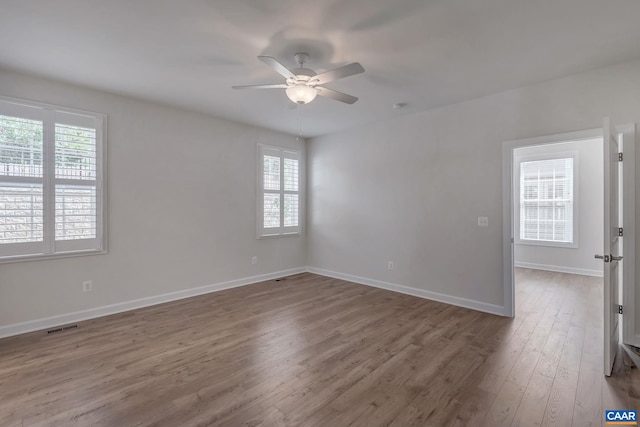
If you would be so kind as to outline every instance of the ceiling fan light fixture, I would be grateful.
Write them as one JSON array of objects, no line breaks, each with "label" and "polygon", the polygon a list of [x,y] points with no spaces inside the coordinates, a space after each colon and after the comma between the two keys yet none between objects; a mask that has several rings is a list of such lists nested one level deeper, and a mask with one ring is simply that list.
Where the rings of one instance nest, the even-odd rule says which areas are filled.
[{"label": "ceiling fan light fixture", "polygon": [[286,89],[286,94],[289,99],[293,102],[299,104],[306,104],[314,100],[318,93],[316,89],[305,84],[297,84]]}]

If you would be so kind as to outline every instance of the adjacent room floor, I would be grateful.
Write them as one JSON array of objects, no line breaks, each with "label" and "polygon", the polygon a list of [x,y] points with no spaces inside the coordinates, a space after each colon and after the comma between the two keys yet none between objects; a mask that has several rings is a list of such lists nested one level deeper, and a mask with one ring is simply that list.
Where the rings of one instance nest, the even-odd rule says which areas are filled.
[{"label": "adjacent room floor", "polygon": [[77,328],[48,335],[43,331],[0,340],[0,426],[71,426],[312,425],[323,426],[363,425],[479,425],[492,426],[542,423],[563,426],[602,425],[603,410],[640,408],[640,375],[620,353],[611,379],[602,376],[602,279],[522,269],[517,269],[517,317],[510,319],[307,273],[80,323]]}]

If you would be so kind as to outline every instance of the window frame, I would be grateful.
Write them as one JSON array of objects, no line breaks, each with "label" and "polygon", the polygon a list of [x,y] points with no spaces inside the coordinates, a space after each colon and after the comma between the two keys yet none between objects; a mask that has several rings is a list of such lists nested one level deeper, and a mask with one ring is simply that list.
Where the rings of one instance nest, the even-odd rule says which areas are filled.
[{"label": "window frame", "polygon": [[[257,239],[290,236],[298,236],[302,234],[303,204],[303,165],[302,152],[299,150],[262,144],[257,144],[257,235]],[[264,228],[264,194],[280,194],[280,227]],[[280,158],[280,172],[279,176],[280,182],[279,190],[265,190],[264,179],[264,155],[269,155]],[[284,226],[284,196],[287,194],[297,194],[298,198],[298,226]],[[298,161],[298,187],[297,191],[285,190],[284,185],[284,159],[292,159]]]},{"label": "window frame", "polygon": [[[106,172],[107,148],[106,139],[107,115],[100,113],[10,97],[0,96],[0,114],[23,118],[41,120],[43,133],[42,164],[43,170],[41,178],[28,178],[23,181],[42,182],[43,208],[43,242],[12,243],[0,245],[0,264],[26,261],[72,257],[107,253],[107,205]],[[91,182],[95,183],[96,205],[96,221],[95,238],[83,239],[56,240],[55,234],[56,196],[55,185],[79,185],[80,180],[56,178],[55,155],[55,124],[62,124],[95,128],[96,134],[96,171],[95,180],[84,180],[81,185],[91,186]],[[2,182],[17,182],[23,179],[14,180],[9,177],[1,177]]]},{"label": "window frame", "polygon": [[[579,153],[577,150],[567,150],[563,151],[554,151],[547,153],[516,155],[514,158],[514,197],[514,209],[515,243],[522,245],[565,248],[579,248],[579,242]],[[562,242],[546,240],[521,239],[520,219],[522,206],[520,201],[521,163],[526,162],[563,159],[572,158],[573,162],[572,227],[572,242]],[[560,144],[573,141],[559,141],[548,145]]]}]

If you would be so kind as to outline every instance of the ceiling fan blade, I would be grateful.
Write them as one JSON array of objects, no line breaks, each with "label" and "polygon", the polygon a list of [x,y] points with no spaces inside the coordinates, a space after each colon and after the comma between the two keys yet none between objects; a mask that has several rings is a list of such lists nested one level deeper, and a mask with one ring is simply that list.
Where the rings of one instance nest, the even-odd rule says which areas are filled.
[{"label": "ceiling fan blade", "polygon": [[293,73],[287,68],[274,58],[269,56],[258,56],[258,59],[270,66],[277,72],[286,78],[294,78],[295,74]]},{"label": "ceiling fan blade", "polygon": [[266,84],[262,85],[252,85],[236,86],[232,86],[233,89],[286,89],[288,86],[285,84]]},{"label": "ceiling fan blade", "polygon": [[320,87],[316,86],[315,88],[318,92],[319,95],[333,99],[344,103],[351,104],[355,103],[359,99],[353,96],[324,87]]},{"label": "ceiling fan blade", "polygon": [[356,62],[322,73],[318,75],[314,76],[312,80],[317,81],[316,84],[320,85],[357,74],[364,72],[364,68],[360,64]]}]

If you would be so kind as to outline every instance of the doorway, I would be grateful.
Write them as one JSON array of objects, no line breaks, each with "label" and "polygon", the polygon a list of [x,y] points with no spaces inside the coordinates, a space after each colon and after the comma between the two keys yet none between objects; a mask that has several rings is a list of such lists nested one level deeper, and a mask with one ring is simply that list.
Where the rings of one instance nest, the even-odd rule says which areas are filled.
[{"label": "doorway", "polygon": [[575,386],[580,372],[600,371],[603,364],[602,334],[603,328],[603,266],[601,261],[594,258],[594,254],[602,251],[604,215],[603,198],[603,136],[575,139],[563,139],[563,134],[553,137],[536,140],[537,144],[520,146],[513,149],[513,251],[515,315],[524,317],[532,326],[532,336],[527,343],[527,350],[535,365],[533,373],[548,378],[555,378],[558,370],[574,373]]},{"label": "doorway", "polygon": [[[515,163],[515,155],[520,148],[527,147],[543,150],[542,146],[570,141],[577,142],[603,138],[602,128],[590,130],[514,141],[506,141],[503,145],[503,209],[504,299],[505,315],[516,316],[515,270],[516,266],[515,250],[518,239],[533,237],[530,223],[528,235],[520,235],[520,217],[516,225],[515,216],[519,215],[520,203],[514,183],[514,177],[520,165]],[[635,313],[635,291],[634,287],[635,267],[635,192],[635,125],[629,125],[616,128],[624,142],[625,159],[628,155],[631,161],[625,162],[621,179],[624,184],[622,198],[625,202],[621,211],[626,219],[624,226],[625,234],[632,237],[623,240],[624,255],[628,261],[623,271],[625,317],[631,320],[623,323],[624,331],[624,342],[640,346],[640,334],[636,333],[638,323]],[[553,262],[553,257],[539,253],[536,258],[523,259],[520,252],[518,261],[521,267],[545,268],[549,270],[555,270],[556,275],[561,272],[574,273],[595,277],[599,268],[576,264],[570,265],[564,262],[565,270],[557,268],[560,263]],[[591,261],[593,256],[602,252],[602,246],[592,253],[585,253],[583,262]],[[556,238],[551,231],[551,239],[560,240],[566,247],[572,244],[571,240],[561,236]],[[547,217],[551,216],[551,220],[569,218],[565,209],[565,216],[554,216],[547,211]],[[581,227],[580,210],[574,223]],[[543,237],[549,239],[549,231],[543,226]],[[578,247],[583,246],[580,242],[581,234],[573,244]],[[604,310],[615,309],[610,303]],[[604,222],[597,229],[604,230]],[[592,176],[604,174],[589,172]],[[523,219],[537,219],[530,216]],[[540,225],[536,225],[538,234]],[[531,250],[524,250],[531,255]]]},{"label": "doorway", "polygon": [[601,137],[524,146],[513,149],[513,172],[514,266],[524,268],[601,277],[603,273],[603,262],[594,258],[594,254],[602,252],[603,230],[603,142]]},{"label": "doorway", "polygon": [[[510,141],[506,141],[503,145],[503,255],[504,301],[505,315],[512,317],[516,315],[515,282],[515,244],[527,238],[534,247],[534,238],[546,237],[544,233],[540,235],[537,229],[536,236],[520,235],[520,220],[523,219],[523,231],[526,226],[526,216],[520,217],[520,202],[519,197],[520,191],[519,172],[520,166],[516,164],[515,154],[521,149],[522,161],[532,161],[548,159],[553,156],[543,154],[550,146],[555,147],[556,154],[561,158],[568,158],[566,146],[554,145],[570,142],[574,150],[583,141],[602,139],[602,128]],[[525,252],[534,252],[534,257],[529,260],[519,260],[524,263],[529,262],[529,267],[558,265],[542,255],[536,255],[535,247],[533,251],[525,249]],[[556,252],[579,244],[579,235],[572,233],[571,241],[555,242],[556,247],[552,248]],[[580,213],[578,209],[571,212],[571,220],[580,223]],[[577,193],[580,200],[579,178],[573,185],[573,194]],[[575,166],[579,167],[580,158],[578,149],[578,157],[573,160]],[[565,220],[569,219],[565,210]],[[574,269],[578,263],[572,263]],[[516,217],[519,222],[516,228]],[[516,176],[519,180],[516,186]],[[565,237],[558,240],[567,240]],[[602,230],[602,225],[598,228]]]}]

